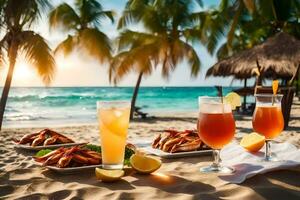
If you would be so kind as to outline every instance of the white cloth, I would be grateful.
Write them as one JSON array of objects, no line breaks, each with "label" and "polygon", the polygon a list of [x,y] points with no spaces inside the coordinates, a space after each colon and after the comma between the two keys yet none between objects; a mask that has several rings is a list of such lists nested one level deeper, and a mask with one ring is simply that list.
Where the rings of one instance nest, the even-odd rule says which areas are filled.
[{"label": "white cloth", "polygon": [[222,149],[221,154],[222,164],[226,166],[230,166],[234,167],[236,171],[232,174],[228,175],[221,175],[219,176],[221,179],[231,183],[241,183],[248,178],[255,176],[257,174],[261,174],[272,171],[291,168],[300,165],[300,149],[289,143],[271,143],[271,152],[276,154],[279,161],[271,162],[267,162],[263,161],[265,150],[265,146],[258,152],[254,154],[247,152],[244,148],[239,145],[235,143],[231,143]]}]

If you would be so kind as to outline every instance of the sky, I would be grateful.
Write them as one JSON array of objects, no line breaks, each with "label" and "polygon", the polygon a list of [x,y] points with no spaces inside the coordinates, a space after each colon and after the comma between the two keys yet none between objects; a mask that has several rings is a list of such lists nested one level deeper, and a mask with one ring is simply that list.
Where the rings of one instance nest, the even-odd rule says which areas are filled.
[{"label": "sky", "polygon": [[[55,56],[57,67],[55,77],[51,85],[55,87],[62,86],[66,86],[70,87],[75,86],[113,86],[109,83],[108,76],[108,66],[99,63],[91,57],[78,52],[73,52],[70,56],[66,57],[62,55],[57,55]],[[158,68],[152,75],[143,78],[141,86],[207,86],[218,85],[229,86],[232,82],[232,78],[209,78],[205,79],[205,74],[208,68],[216,62],[216,57],[209,54],[204,47],[198,44],[199,45],[194,45],[202,64],[199,75],[195,78],[191,78],[188,64],[183,62],[184,63],[179,64],[168,80],[162,79],[161,72]],[[14,76],[12,82],[12,86],[44,86],[41,80],[32,66],[26,62],[23,56],[19,56],[15,69]],[[67,34],[57,31],[49,31],[46,16],[32,28],[44,37],[45,37],[51,48],[55,48],[58,44],[66,38]],[[125,0],[102,0],[101,3],[105,10],[114,10],[117,14],[117,19],[121,14],[126,2]],[[117,37],[118,33],[116,29],[116,23],[112,24],[109,20],[104,20],[100,29],[104,32],[111,38]],[[134,86],[138,75],[134,73],[129,73],[117,86]],[[218,4],[218,0],[203,0],[205,8],[211,7]],[[0,71],[0,85],[4,84],[7,70],[7,66]],[[64,2],[72,4],[73,0],[54,0],[54,6]],[[136,30],[142,29],[138,26],[129,27]],[[241,85],[241,82],[235,81],[232,85]]]}]

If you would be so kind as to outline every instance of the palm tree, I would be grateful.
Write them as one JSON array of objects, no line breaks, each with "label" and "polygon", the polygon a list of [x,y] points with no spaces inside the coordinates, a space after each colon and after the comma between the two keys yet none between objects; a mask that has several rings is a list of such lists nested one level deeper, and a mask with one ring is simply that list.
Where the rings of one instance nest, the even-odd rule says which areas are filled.
[{"label": "palm tree", "polygon": [[16,60],[19,54],[24,53],[25,57],[31,64],[37,70],[38,74],[46,85],[50,83],[53,77],[55,69],[55,62],[50,49],[45,40],[42,36],[29,29],[34,22],[41,16],[41,13],[46,11],[50,6],[49,2],[45,0],[0,0],[0,24],[1,28],[5,33],[0,42],[0,65],[4,64],[6,54],[9,63],[9,67],[0,103],[0,130],[1,130],[5,108],[13,76]]},{"label": "palm tree", "polygon": [[[195,50],[187,40],[193,38],[191,35],[194,25],[191,19],[194,4],[199,3],[202,5],[200,1],[185,0],[168,0],[164,1],[144,0],[129,0],[118,23],[118,28],[123,29],[118,39],[118,48],[119,52],[112,60],[110,68],[110,80],[116,84],[122,78],[131,71],[139,73],[131,102],[131,112],[130,117],[132,120],[134,112],[136,100],[140,84],[143,76],[150,75],[159,65],[162,69],[162,76],[167,79],[171,72],[175,69],[177,65],[185,59],[189,64],[191,72],[191,76],[195,77],[199,73],[201,62]],[[124,29],[128,25],[134,23],[142,23],[146,31],[140,32]]]},{"label": "palm tree", "polygon": [[[206,45],[208,50],[211,54],[215,53],[218,46],[219,46],[217,53],[219,58],[225,57],[243,49],[250,48],[278,32],[283,31],[287,32],[297,37],[300,37],[299,19],[300,7],[300,2],[296,0],[287,0],[283,1],[267,0],[262,1],[246,0],[233,0],[235,1],[222,0],[217,8],[204,11],[194,14],[194,18],[201,19],[201,23],[199,27],[202,32],[199,36]],[[226,35],[226,40],[220,47],[219,42],[224,39],[222,38]]]},{"label": "palm tree", "polygon": [[86,53],[96,58],[101,63],[111,60],[111,44],[110,40],[107,35],[100,31],[97,27],[101,25],[103,18],[108,18],[114,23],[114,11],[107,11],[103,10],[102,5],[96,0],[75,0],[75,7],[73,8],[66,3],[62,3],[50,12],[49,17],[49,23],[51,29],[56,28],[61,29],[64,31],[72,33],[67,36],[67,38],[58,45],[55,50],[55,53],[60,51],[66,56],[72,52],[76,48],[84,49]]}]

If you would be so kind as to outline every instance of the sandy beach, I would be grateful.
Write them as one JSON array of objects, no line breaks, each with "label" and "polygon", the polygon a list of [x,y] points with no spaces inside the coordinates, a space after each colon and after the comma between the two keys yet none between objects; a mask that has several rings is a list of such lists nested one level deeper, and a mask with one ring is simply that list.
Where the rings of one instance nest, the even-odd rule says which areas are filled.
[{"label": "sandy beach", "polygon": [[[34,153],[15,149],[13,144],[10,138],[20,136],[25,133],[29,133],[42,128],[14,128],[12,129],[4,129],[0,135],[0,198],[7,199],[123,199],[145,199],[162,198],[185,199],[217,199],[221,197],[225,199],[230,196],[230,199],[266,199],[273,197],[272,199],[299,199],[300,195],[300,168],[293,169],[293,171],[287,170],[278,171],[256,176],[239,185],[233,184],[228,184],[221,180],[215,175],[203,175],[198,172],[199,167],[209,163],[211,159],[209,156],[198,158],[184,158],[172,160],[163,160],[163,166],[157,173],[167,174],[166,178],[158,175],[143,176],[135,174],[124,177],[122,181],[112,184],[105,184],[96,180],[93,171],[87,173],[74,175],[63,175],[52,172],[42,168],[34,164],[30,157]],[[197,113],[176,113],[170,114],[170,113],[146,120],[136,120],[130,124],[129,135],[129,140],[138,139],[150,140],[160,131],[167,128],[184,129],[191,129],[195,128],[197,117]],[[98,143],[98,129],[96,124],[94,125],[81,125],[64,127],[60,126],[56,127],[48,127],[71,136],[79,142],[87,142]],[[286,141],[291,143],[300,148],[300,102],[295,99],[292,109],[290,127],[281,134],[276,140],[280,142]],[[236,140],[239,140],[243,134],[252,132],[251,116],[247,117],[235,116],[237,129]]]}]

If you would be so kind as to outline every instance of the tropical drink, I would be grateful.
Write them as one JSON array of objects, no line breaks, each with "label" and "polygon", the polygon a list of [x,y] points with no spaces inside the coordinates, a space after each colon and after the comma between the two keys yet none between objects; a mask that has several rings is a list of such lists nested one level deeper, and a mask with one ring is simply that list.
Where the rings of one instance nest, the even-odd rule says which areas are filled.
[{"label": "tropical drink", "polygon": [[227,113],[199,113],[198,130],[200,136],[202,140],[206,144],[212,148],[215,149],[221,149],[233,139],[235,131],[235,125],[233,116],[231,112],[231,111]]},{"label": "tropical drink", "polygon": [[103,168],[110,169],[119,169],[123,168],[124,157],[126,141],[129,123],[130,107],[130,103],[128,102],[110,101],[112,102],[103,102],[99,101],[101,102],[97,102],[98,117],[99,125],[99,130],[101,145],[102,160]]},{"label": "tropical drink", "polygon": [[198,129],[198,133],[201,140],[206,144],[213,149],[213,153],[214,161],[212,165],[199,169],[203,172],[233,173],[234,169],[230,167],[225,167],[220,164],[220,150],[233,139],[235,131],[235,122],[232,113],[232,106],[228,103],[222,101],[225,100],[220,97],[199,97],[199,108]]},{"label": "tropical drink", "polygon": [[261,134],[265,136],[266,139],[273,139],[279,135],[283,129],[284,125],[284,122],[280,105],[260,106],[258,105],[255,110],[253,118],[253,128],[256,132]]},{"label": "tropical drink", "polygon": [[266,140],[265,139],[266,147],[266,151],[264,161],[276,161],[277,159],[275,155],[271,153],[270,144],[271,140],[278,136],[284,128],[284,121],[281,109],[281,102],[283,95],[265,94],[255,94],[256,100],[256,107],[253,116],[252,123],[254,131],[260,134],[265,136]]}]

